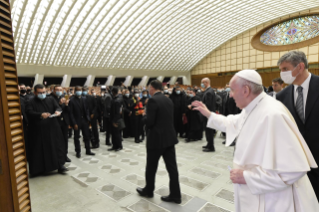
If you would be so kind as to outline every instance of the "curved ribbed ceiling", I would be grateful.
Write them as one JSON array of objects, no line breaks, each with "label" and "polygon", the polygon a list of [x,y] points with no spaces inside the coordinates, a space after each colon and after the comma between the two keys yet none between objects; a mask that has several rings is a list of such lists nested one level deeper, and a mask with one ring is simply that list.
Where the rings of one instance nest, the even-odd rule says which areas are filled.
[{"label": "curved ribbed ceiling", "polygon": [[298,0],[213,0],[209,1],[191,0],[11,0],[17,64],[23,64],[86,67],[112,69],[121,68],[128,69],[190,71],[195,64],[217,47],[231,38],[251,28],[268,21],[285,15],[319,6],[319,1],[315,0],[302,1]]}]

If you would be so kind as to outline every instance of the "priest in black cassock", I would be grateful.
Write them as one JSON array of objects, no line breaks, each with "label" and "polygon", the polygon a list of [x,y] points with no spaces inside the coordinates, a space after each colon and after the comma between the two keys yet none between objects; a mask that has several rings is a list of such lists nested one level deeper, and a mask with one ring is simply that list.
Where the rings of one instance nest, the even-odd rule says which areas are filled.
[{"label": "priest in black cassock", "polygon": [[50,97],[46,98],[46,91],[43,85],[38,84],[34,88],[35,98],[30,100],[26,107],[26,113],[28,117],[29,123],[29,133],[30,137],[29,144],[30,153],[29,160],[29,172],[31,176],[39,175],[40,174],[53,171],[57,169],[59,173],[63,173],[69,170],[64,166],[65,160],[65,152],[62,132],[58,122],[57,117],[49,117],[54,114],[59,115],[61,110],[61,109],[54,99]]},{"label": "priest in black cassock", "polygon": [[183,92],[182,94],[181,87],[177,86],[173,89],[173,93],[169,96],[172,101],[174,105],[174,125],[176,133],[176,135],[180,134],[180,137],[184,137],[183,120],[183,116],[186,116],[186,96]]}]

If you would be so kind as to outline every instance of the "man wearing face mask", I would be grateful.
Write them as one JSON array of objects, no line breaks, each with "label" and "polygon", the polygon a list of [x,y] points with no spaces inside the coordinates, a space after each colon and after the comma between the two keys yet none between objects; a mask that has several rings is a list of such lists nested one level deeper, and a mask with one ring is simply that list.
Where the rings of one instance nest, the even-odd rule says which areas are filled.
[{"label": "man wearing face mask", "polygon": [[20,98],[24,99],[27,103],[29,100],[29,96],[27,94],[26,86],[24,84],[20,84],[19,88],[20,86]]},{"label": "man wearing face mask", "polygon": [[111,145],[110,141],[110,137],[111,133],[112,125],[110,117],[111,108],[112,96],[105,90],[103,91],[103,95],[101,98],[101,108],[103,115],[103,125],[104,129],[102,130],[106,131],[106,139],[105,144],[107,145]]},{"label": "man wearing face mask", "polygon": [[90,137],[89,128],[90,114],[88,105],[84,98],[82,98],[82,89],[80,86],[76,86],[75,89],[75,97],[70,100],[69,105],[70,117],[71,123],[74,129],[74,140],[76,156],[78,158],[82,157],[81,156],[81,152],[80,139],[79,141],[80,135],[80,129],[82,132],[83,138],[84,144],[85,142],[86,155],[95,155],[92,151],[91,153],[90,144]]},{"label": "man wearing face mask", "polygon": [[58,103],[62,110],[62,111],[61,115],[57,118],[63,135],[64,140],[65,152],[65,161],[67,162],[71,162],[67,155],[68,153],[68,128],[70,124],[69,113],[69,108],[68,106],[69,100],[66,100],[63,96],[62,98],[63,93],[63,89],[60,85],[56,85],[54,88],[54,90],[51,94],[51,97]]},{"label": "man wearing face mask", "polygon": [[[201,82],[201,87],[205,90],[203,93],[202,101],[211,112],[215,112],[216,110],[216,95],[214,91],[211,87],[209,78],[203,78]],[[204,117],[204,122],[206,139],[207,141],[207,145],[205,146],[203,146],[203,151],[206,152],[213,152],[215,151],[214,144],[214,136],[216,132],[214,129],[209,128],[206,126],[207,118]]]},{"label": "man wearing face mask", "polygon": [[[46,98],[46,91],[43,85],[38,84],[34,87],[35,95],[36,97],[30,100],[26,107],[26,111],[29,121],[29,134],[30,132],[29,148],[30,152],[29,157],[29,167],[30,175],[33,176],[44,173],[52,171],[58,169],[59,173],[63,173],[68,170],[64,167],[65,159],[65,149],[64,145],[62,132],[57,119],[60,115],[62,111],[57,102],[52,98]],[[49,117],[53,114],[57,116],[57,117]]]},{"label": "man wearing face mask", "polygon": [[181,88],[178,86],[176,86],[173,91],[172,95],[170,97],[174,105],[174,125],[176,133],[176,135],[180,134],[180,137],[184,137],[183,132],[184,134],[183,123],[183,116],[186,116],[186,95],[183,95],[185,94],[181,92]]},{"label": "man wearing face mask", "polygon": [[132,122],[133,126],[132,130],[134,131],[135,143],[139,143],[143,141],[139,138],[142,136],[142,115],[144,111],[143,103],[142,103],[140,98],[139,95],[140,95],[138,90],[135,90],[134,96],[133,97],[133,101],[134,109],[132,115]]},{"label": "man wearing face mask", "polygon": [[93,139],[91,139],[92,144],[92,148],[99,148],[100,144],[99,135],[97,124],[97,103],[96,99],[92,96],[88,94],[88,87],[84,86],[82,90],[82,97],[87,103],[90,114],[90,122],[92,127],[92,131]]},{"label": "man wearing face mask", "polygon": [[123,129],[123,138],[127,138],[135,136],[134,135],[132,131],[132,129],[133,125],[131,124],[132,116],[132,115],[134,111],[134,102],[129,90],[126,90],[123,100],[123,106],[124,120],[126,128]]},{"label": "man wearing face mask", "polygon": [[[277,63],[281,72],[281,79],[287,84],[291,84],[276,95],[276,99],[282,102],[288,109],[294,118],[301,133],[314,157],[317,164],[319,163],[319,147],[318,143],[319,139],[319,131],[318,133],[319,125],[319,94],[318,90],[319,86],[319,77],[308,72],[308,64],[306,56],[302,51],[290,51],[282,56]],[[310,172],[307,173],[310,181],[318,199],[319,199],[319,168],[311,168]]]},{"label": "man wearing face mask", "polygon": [[31,90],[31,87],[30,86],[26,86],[27,95],[30,97],[32,96],[33,98],[34,94]]}]

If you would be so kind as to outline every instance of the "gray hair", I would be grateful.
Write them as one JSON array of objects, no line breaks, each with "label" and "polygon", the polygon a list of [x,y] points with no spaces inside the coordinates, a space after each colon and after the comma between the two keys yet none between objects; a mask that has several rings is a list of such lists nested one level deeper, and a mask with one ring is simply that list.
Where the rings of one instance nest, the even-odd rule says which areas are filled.
[{"label": "gray hair", "polygon": [[308,62],[305,53],[301,51],[290,51],[285,54],[278,60],[277,64],[278,66],[284,62],[286,62],[290,63],[295,67],[300,63],[304,63],[305,67],[305,69],[308,69]]},{"label": "gray hair", "polygon": [[249,81],[243,78],[239,77],[237,77],[236,82],[237,83],[243,86],[248,86],[252,92],[253,94],[257,95],[263,92],[264,91],[264,87],[261,85],[259,85],[255,83]]}]

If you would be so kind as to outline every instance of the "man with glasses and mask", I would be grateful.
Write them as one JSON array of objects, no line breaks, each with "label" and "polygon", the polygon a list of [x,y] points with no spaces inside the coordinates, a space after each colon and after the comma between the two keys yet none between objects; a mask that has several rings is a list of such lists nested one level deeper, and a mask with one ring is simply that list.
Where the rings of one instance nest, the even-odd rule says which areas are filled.
[{"label": "man with glasses and mask", "polygon": [[53,87],[53,92],[51,93],[51,97],[58,103],[62,110],[62,113],[60,117],[58,117],[58,121],[63,135],[64,140],[65,152],[65,161],[67,162],[71,162],[67,155],[68,151],[68,128],[70,124],[69,113],[69,108],[68,106],[69,100],[66,100],[63,96],[63,88],[59,85],[55,85],[54,89]]},{"label": "man with glasses and mask", "polygon": [[[317,164],[319,163],[319,88],[319,77],[308,72],[308,64],[306,56],[302,51],[290,51],[282,56],[277,63],[281,72],[280,74],[282,79],[285,83],[290,85],[276,95],[276,99],[282,102],[288,109],[294,118],[301,133],[314,157]],[[310,172],[307,173],[318,200],[319,198],[319,168],[311,168]]]},{"label": "man with glasses and mask", "polygon": [[[26,113],[28,117],[29,123],[29,131],[30,137],[29,148],[30,152],[29,157],[29,167],[30,175],[33,176],[53,171],[58,169],[59,174],[69,170],[64,166],[65,160],[65,150],[63,140],[63,136],[58,121],[57,117],[59,117],[61,113],[61,109],[56,101],[52,98],[46,98],[46,91],[43,85],[38,84],[34,88],[35,94],[35,98],[30,100],[26,107]],[[53,114],[56,117],[52,117]]]},{"label": "man with glasses and mask", "polygon": [[95,155],[95,153],[91,152],[90,145],[90,140],[89,125],[90,117],[89,108],[86,101],[82,98],[82,89],[80,86],[76,86],[75,89],[75,96],[71,99],[69,103],[70,117],[71,123],[74,129],[74,140],[76,156],[78,158],[82,157],[81,156],[81,152],[80,139],[79,141],[80,135],[80,129],[82,132],[83,138],[84,144],[85,142],[86,155]]}]

